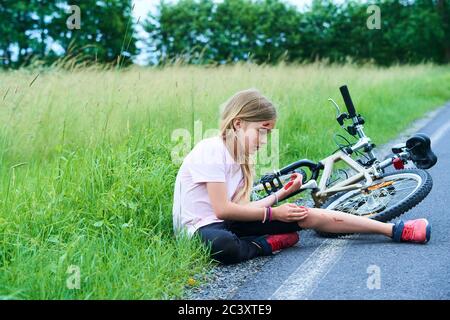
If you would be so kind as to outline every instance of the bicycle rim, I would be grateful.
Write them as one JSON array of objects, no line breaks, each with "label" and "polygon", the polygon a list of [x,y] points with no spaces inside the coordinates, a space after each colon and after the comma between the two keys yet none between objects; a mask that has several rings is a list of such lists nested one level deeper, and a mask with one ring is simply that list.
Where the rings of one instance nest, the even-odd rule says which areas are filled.
[{"label": "bicycle rim", "polygon": [[343,195],[327,206],[327,209],[335,210],[369,218],[405,200],[413,195],[418,190],[422,183],[422,177],[414,173],[401,173],[388,176],[378,180],[366,191],[360,189],[348,192]]}]

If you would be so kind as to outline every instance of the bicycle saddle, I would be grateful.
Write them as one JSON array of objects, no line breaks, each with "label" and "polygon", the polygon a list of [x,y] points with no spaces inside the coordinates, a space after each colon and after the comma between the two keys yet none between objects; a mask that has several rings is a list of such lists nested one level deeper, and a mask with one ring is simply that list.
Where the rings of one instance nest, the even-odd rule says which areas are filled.
[{"label": "bicycle saddle", "polygon": [[436,164],[437,160],[436,156],[431,149],[431,143],[430,139],[426,134],[422,133],[416,133],[406,141],[406,146],[409,150],[411,154],[411,159],[415,164],[417,168],[424,169],[428,169],[432,167]]}]

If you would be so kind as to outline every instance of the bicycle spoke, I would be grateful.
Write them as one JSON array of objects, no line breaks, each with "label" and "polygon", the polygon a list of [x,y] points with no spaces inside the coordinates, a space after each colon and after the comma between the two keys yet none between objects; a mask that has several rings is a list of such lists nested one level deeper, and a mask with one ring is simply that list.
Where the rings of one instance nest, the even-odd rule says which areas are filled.
[{"label": "bicycle spoke", "polygon": [[407,179],[400,179],[396,180],[387,180],[392,182],[392,184],[388,186],[373,190],[370,194],[364,194],[358,193],[348,198],[342,203],[337,206],[333,209],[361,216],[384,210],[392,203],[396,203],[400,199],[407,197],[416,187],[417,183],[415,180]]}]

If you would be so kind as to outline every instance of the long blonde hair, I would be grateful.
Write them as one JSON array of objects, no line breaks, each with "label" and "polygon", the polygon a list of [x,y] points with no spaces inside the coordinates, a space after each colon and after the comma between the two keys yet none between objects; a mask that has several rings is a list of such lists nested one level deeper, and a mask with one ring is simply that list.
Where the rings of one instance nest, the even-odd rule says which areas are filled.
[{"label": "long blonde hair", "polygon": [[233,156],[235,161],[239,163],[241,167],[244,179],[244,184],[232,200],[236,202],[246,203],[250,201],[251,190],[253,185],[254,165],[250,161],[249,154],[239,147],[236,154],[233,149],[240,144],[235,142],[237,138],[233,124],[233,120],[238,118],[247,122],[256,122],[272,120],[276,119],[277,113],[273,104],[256,89],[252,88],[246,90],[240,91],[235,94],[221,106],[220,131],[221,136]]}]

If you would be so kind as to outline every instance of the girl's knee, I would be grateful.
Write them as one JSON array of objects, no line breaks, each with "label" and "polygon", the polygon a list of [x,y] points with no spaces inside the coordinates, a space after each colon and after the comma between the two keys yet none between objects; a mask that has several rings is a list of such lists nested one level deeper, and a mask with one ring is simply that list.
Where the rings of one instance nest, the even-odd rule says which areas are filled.
[{"label": "girl's knee", "polygon": [[221,263],[226,264],[230,264],[237,263],[241,261],[241,257],[239,245],[235,237],[229,236],[224,236],[216,238],[212,242],[211,253],[211,257]]},{"label": "girl's knee", "polygon": [[309,208],[308,216],[304,219],[299,221],[298,224],[301,228],[308,229],[313,229],[332,219],[329,214],[326,213],[325,210],[321,209],[313,208]]},{"label": "girl's knee", "polygon": [[311,218],[309,216],[299,221],[298,222],[299,227],[301,227],[303,229],[311,229],[315,226],[314,225]]}]

